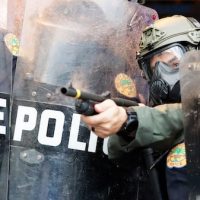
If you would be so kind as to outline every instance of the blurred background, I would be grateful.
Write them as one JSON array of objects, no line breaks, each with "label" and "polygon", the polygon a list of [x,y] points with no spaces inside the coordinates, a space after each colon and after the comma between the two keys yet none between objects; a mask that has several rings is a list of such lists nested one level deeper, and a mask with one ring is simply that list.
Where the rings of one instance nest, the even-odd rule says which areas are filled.
[{"label": "blurred background", "polygon": [[144,4],[146,6],[155,9],[158,13],[160,18],[176,14],[183,15],[187,17],[193,17],[200,21],[200,16],[199,12],[200,8],[200,0],[138,0],[138,2],[140,2]]}]

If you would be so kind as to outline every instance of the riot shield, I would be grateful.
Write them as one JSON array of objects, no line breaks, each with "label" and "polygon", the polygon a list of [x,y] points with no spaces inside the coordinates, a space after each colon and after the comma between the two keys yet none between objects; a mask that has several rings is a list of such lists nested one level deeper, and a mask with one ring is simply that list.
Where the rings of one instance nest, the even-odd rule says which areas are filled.
[{"label": "riot shield", "polygon": [[20,38],[22,28],[24,13],[25,5],[25,1],[27,0],[14,0],[16,1],[10,0],[6,0],[7,2],[8,17],[7,20],[7,29],[8,31],[13,33],[14,34],[19,38]]},{"label": "riot shield", "polygon": [[1,4],[0,11],[0,28],[6,29],[7,25],[7,1],[0,0],[0,6]]},{"label": "riot shield", "polygon": [[200,109],[200,86],[199,82],[200,74],[200,51],[193,51],[186,53],[182,61],[180,66],[181,82],[181,93],[184,115],[185,140],[186,148],[187,162],[189,173],[189,181],[191,186],[191,190],[190,199],[198,199],[200,195],[200,167],[199,169],[200,163],[200,159],[199,155],[200,149],[200,127],[199,123]]},{"label": "riot shield", "polygon": [[25,0],[14,0],[16,1],[10,0],[0,0],[0,27],[7,30],[9,32],[14,34],[19,38],[21,33],[23,18],[25,2]]},{"label": "riot shield", "polygon": [[12,47],[8,45],[11,41],[12,44],[12,35],[8,34],[6,30],[0,28],[0,72],[1,70],[0,77],[0,191],[1,199],[6,199],[7,194],[8,180],[8,171],[9,167],[8,163],[9,159],[8,160],[9,152],[9,141],[10,133],[9,129],[10,107],[10,99],[12,80],[12,55],[8,48]]},{"label": "riot shield", "polygon": [[9,200],[34,199],[42,200],[46,199],[59,200],[67,199],[71,200],[112,199],[144,199],[144,181],[140,181],[142,174],[140,165],[141,159],[138,153],[122,165],[109,161],[107,155],[107,139],[103,140],[94,135],[80,120],[80,116],[74,112],[74,99],[64,97],[60,92],[60,88],[64,86],[72,86],[92,93],[101,94],[109,90],[112,97],[122,96],[131,99],[137,96],[134,76],[136,69],[136,62],[135,58],[141,32],[143,28],[157,18],[157,13],[153,10],[140,5],[133,1],[115,0],[42,0],[27,0],[26,3],[21,42],[14,83],[12,113],[12,123],[9,191],[8,196]]},{"label": "riot shield", "polygon": [[9,170],[10,140],[10,103],[12,91],[12,85],[16,63],[16,56],[18,52],[19,46],[19,42],[16,36],[8,30],[8,18],[9,13],[8,8],[8,0],[1,0],[0,3],[0,61],[0,71],[1,69],[0,78],[0,135],[0,195],[2,200],[7,199],[8,189],[9,174]]}]

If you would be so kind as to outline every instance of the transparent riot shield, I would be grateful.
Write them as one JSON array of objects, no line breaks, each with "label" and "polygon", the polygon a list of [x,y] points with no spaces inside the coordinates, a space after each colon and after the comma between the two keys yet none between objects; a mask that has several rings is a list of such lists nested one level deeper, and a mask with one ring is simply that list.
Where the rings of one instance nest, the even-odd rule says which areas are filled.
[{"label": "transparent riot shield", "polygon": [[[0,58],[0,72],[1,70],[0,77],[0,195],[0,199],[4,200],[7,199],[8,190],[9,172],[10,138],[10,103],[12,95],[12,84],[15,70],[16,62],[16,57],[18,52],[19,46],[19,41],[16,36],[12,33],[8,27],[8,20],[12,21],[10,18],[9,13],[15,13],[8,9],[8,4],[9,0],[0,0]],[[13,19],[13,24],[17,25]],[[18,11],[16,8],[12,10]]]},{"label": "transparent riot shield", "polygon": [[200,149],[200,123],[199,119],[200,115],[200,86],[199,82],[200,74],[200,51],[191,51],[186,54],[183,59],[181,63],[180,69],[181,73],[181,92],[182,100],[184,115],[185,141],[186,146],[187,164],[188,166],[191,189],[190,199],[199,199],[200,195],[200,167],[199,169],[200,163],[200,159],[199,155]]},{"label": "transparent riot shield", "polygon": [[24,13],[25,5],[25,1],[27,0],[14,0],[16,1],[10,0],[4,0],[2,1],[7,1],[8,18],[7,19],[7,27],[8,31],[13,33],[14,34],[19,38],[20,38],[22,28]]},{"label": "transparent riot shield", "polygon": [[0,6],[1,4],[0,11],[0,28],[1,28],[5,29],[7,26],[7,1],[4,0],[0,0]]},{"label": "transparent riot shield", "polygon": [[12,80],[12,55],[7,45],[12,40],[6,30],[0,28],[0,193],[1,199],[5,200],[7,195],[8,179],[8,171],[9,167],[8,163],[9,159],[8,160],[9,152],[9,136],[10,132],[9,129],[10,107],[10,99]]},{"label": "transparent riot shield", "polygon": [[144,180],[140,181],[142,172],[140,165],[141,157],[136,154],[130,163],[126,161],[123,166],[110,161],[107,156],[107,139],[103,140],[94,135],[80,120],[80,116],[74,112],[74,99],[65,97],[60,93],[60,88],[64,86],[71,86],[86,91],[99,94],[109,91],[112,97],[125,97],[131,99],[137,96],[136,86],[134,78],[137,64],[135,58],[141,32],[143,28],[157,18],[157,13],[153,10],[140,5],[133,1],[117,0],[42,0],[27,0],[26,3],[20,50],[17,65],[14,82],[12,114],[12,123],[9,191],[8,196],[9,200],[34,199],[42,200],[46,199],[59,200],[88,200],[97,199],[101,200],[110,199],[136,199],[140,194],[143,200],[146,192],[138,192],[145,188]]},{"label": "transparent riot shield", "polygon": [[9,32],[14,34],[19,38],[21,33],[23,18],[25,4],[25,0],[14,0],[16,1],[10,0],[0,0],[0,27],[8,31]]}]

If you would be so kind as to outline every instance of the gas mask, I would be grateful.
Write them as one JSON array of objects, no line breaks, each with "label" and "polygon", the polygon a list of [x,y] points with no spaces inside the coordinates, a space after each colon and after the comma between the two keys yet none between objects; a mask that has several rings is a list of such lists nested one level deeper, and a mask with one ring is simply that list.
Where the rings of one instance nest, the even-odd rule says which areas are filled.
[{"label": "gas mask", "polygon": [[147,81],[148,79],[150,96],[149,95],[150,104],[157,105],[163,104],[166,103],[177,103],[181,101],[180,89],[180,85],[179,80],[180,80],[179,73],[179,66],[180,60],[183,55],[186,51],[184,47],[182,45],[178,44],[174,44],[158,50],[138,60],[138,62],[142,69],[145,74]]},{"label": "gas mask", "polygon": [[165,103],[169,103],[180,102],[181,100],[180,92],[179,73],[179,68],[178,66],[174,68],[173,68],[166,63],[158,61],[156,64],[156,66],[150,82],[150,98],[153,103],[157,105]]}]

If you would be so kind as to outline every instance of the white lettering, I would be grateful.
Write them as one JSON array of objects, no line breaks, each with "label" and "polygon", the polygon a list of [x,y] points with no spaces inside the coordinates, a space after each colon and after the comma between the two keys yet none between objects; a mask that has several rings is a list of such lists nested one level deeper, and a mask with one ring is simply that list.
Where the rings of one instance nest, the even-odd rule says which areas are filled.
[{"label": "white lettering", "polygon": [[108,137],[104,139],[103,146],[103,151],[107,156],[108,154],[108,141],[109,137]]},{"label": "white lettering", "polygon": [[[42,144],[44,145],[57,146],[61,143],[63,130],[65,117],[63,113],[60,111],[48,110],[46,110],[42,112],[41,119],[38,136],[38,141]],[[54,135],[53,137],[47,137],[47,132],[49,119],[54,119],[56,120],[55,124]]]},{"label": "white lettering", "polygon": [[[38,142],[43,145],[53,146],[57,146],[61,144],[62,140],[62,135],[64,131],[65,115],[62,111],[52,110],[48,109],[43,111],[41,114],[41,118],[39,124],[36,124],[37,120],[37,116],[38,114],[36,108],[32,107],[24,106],[18,106],[18,110],[17,113],[13,141],[22,141],[22,133],[26,131],[30,131],[30,135],[33,130],[38,128]],[[69,149],[79,150],[82,151],[86,151],[87,144],[84,142],[78,141],[79,134],[81,133],[80,128],[80,114],[73,114],[71,124],[68,146]],[[88,134],[89,139],[87,152],[95,153],[97,149],[98,136],[90,130],[90,135]],[[108,138],[104,138],[103,145],[102,149],[103,153],[108,154],[108,148],[107,146]],[[6,107],[6,99],[0,100],[0,107]],[[0,120],[3,120],[5,118],[4,113],[0,112]],[[52,135],[47,134],[49,129],[52,133]],[[50,119],[55,120],[52,125]],[[0,132],[0,134],[5,133],[5,126],[4,131]],[[35,130],[34,132],[33,134],[35,134]]]},{"label": "white lettering", "polygon": [[[18,109],[16,123],[14,134],[14,136],[13,140],[20,141],[21,141],[22,133],[23,130],[27,130],[29,131],[34,129],[36,124],[37,114],[37,110],[35,108],[31,107],[23,106],[19,106]],[[25,120],[25,116],[28,116],[28,120],[27,121],[23,121]]]},{"label": "white lettering", "polygon": [[[0,107],[2,107],[6,108],[7,103],[6,99],[4,99],[0,98]],[[0,128],[0,134],[4,134],[5,136],[6,132],[6,127],[1,125]],[[4,115],[5,113],[4,112],[0,112],[0,120],[4,121],[2,120],[4,120]]]},{"label": "white lettering", "polygon": [[95,135],[91,130],[90,135],[89,144],[88,148],[88,152],[96,152],[97,143],[97,139],[98,139],[97,135]]},{"label": "white lettering", "polygon": [[68,148],[73,149],[84,151],[85,151],[86,145],[86,143],[81,142],[77,141],[78,137],[80,122],[80,115],[78,114],[73,114],[71,127],[69,141]]}]

